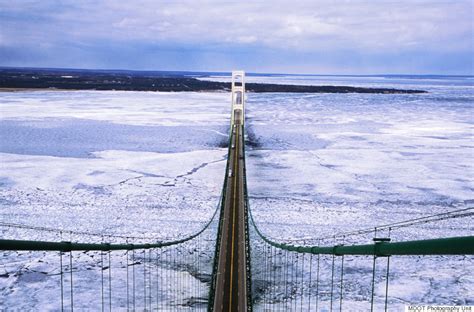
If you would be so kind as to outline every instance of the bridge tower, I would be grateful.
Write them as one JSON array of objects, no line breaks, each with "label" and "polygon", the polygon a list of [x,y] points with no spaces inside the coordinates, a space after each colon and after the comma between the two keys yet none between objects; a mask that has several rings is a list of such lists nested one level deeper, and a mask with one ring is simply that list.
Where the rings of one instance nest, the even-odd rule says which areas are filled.
[{"label": "bridge tower", "polygon": [[245,118],[245,71],[232,71],[232,109],[231,124],[244,124]]}]

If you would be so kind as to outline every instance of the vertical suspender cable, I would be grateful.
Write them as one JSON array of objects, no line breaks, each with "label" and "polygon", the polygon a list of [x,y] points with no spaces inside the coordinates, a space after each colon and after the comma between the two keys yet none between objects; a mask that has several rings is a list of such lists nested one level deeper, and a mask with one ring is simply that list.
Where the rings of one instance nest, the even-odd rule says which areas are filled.
[{"label": "vertical suspender cable", "polygon": [[[184,277],[184,274],[179,274],[179,278],[181,290],[181,304],[185,305],[185,289],[186,285]],[[181,273],[183,261],[182,257],[183,257],[187,254],[183,253],[180,249],[179,256],[179,265],[180,269],[179,272]],[[180,244],[180,248],[182,248]]]},{"label": "vertical suspender cable", "polygon": [[71,310],[72,312],[74,308],[73,299],[73,264],[72,251],[69,251],[70,269],[70,296],[71,306]]},{"label": "vertical suspender cable", "polygon": [[[101,278],[101,311],[104,312],[105,307],[104,298],[104,273],[103,256],[103,252],[101,249],[100,254],[100,260]],[[102,235],[101,239],[101,243],[104,243],[104,238]]]},{"label": "vertical suspender cable", "polygon": [[268,289],[268,299],[267,304],[270,310],[272,309],[271,307],[274,301],[273,300],[273,289],[274,285],[273,278],[273,260],[274,262],[273,255],[273,248],[274,247],[269,244],[268,245],[268,255],[267,253],[268,259],[268,270],[267,281],[269,286]]},{"label": "vertical suspender cable", "polygon": [[308,296],[308,311],[311,311],[311,302],[312,284],[312,263],[313,261],[312,256],[314,255],[310,254],[309,265],[309,279]]},{"label": "vertical suspender cable", "polygon": [[[299,254],[297,253],[295,253],[296,260],[296,264],[291,275],[291,283],[293,287],[292,288],[294,292],[295,297],[292,303],[292,307],[294,304],[295,308],[294,310],[296,311],[296,306],[298,299],[298,270],[299,258]],[[293,276],[293,271],[295,274],[294,279]]]},{"label": "vertical suspender cable", "polygon": [[150,258],[150,249],[147,250],[145,250],[145,260],[147,259],[146,256],[147,252],[148,254],[148,260],[145,262],[148,264],[147,277],[147,293],[148,297],[146,297],[147,305],[149,308],[151,312],[152,308],[150,304],[151,292],[151,284],[150,277],[151,277],[150,273],[152,269],[151,267]]},{"label": "vertical suspender cable", "polygon": [[316,309],[314,310],[318,311],[319,299],[319,284],[320,266],[320,255],[318,252],[317,259],[317,273],[316,290]]},{"label": "vertical suspender cable", "polygon": [[302,257],[302,265],[301,288],[301,297],[300,310],[303,311],[303,306],[304,288],[304,271],[305,259],[305,255],[303,252]]},{"label": "vertical suspender cable", "polygon": [[110,312],[112,311],[112,276],[111,269],[112,271],[111,260],[111,251],[109,251],[108,256],[109,272],[108,276],[109,280],[109,308]]},{"label": "vertical suspender cable", "polygon": [[285,264],[286,262],[285,269],[285,308],[287,307],[288,299],[288,273],[289,269],[288,256],[288,252],[289,251],[285,250]]},{"label": "vertical suspender cable", "polygon": [[[64,311],[64,289],[63,282],[64,276],[63,278],[64,273],[63,268],[63,254],[61,250],[59,254],[60,256],[60,279],[61,297],[61,311]],[[63,240],[62,233],[62,231],[59,232],[61,241]],[[10,228],[9,226],[8,228]]]},{"label": "vertical suspender cable", "polygon": [[[390,256],[388,256],[387,259],[386,277],[386,281],[385,298],[385,303],[384,310],[387,311],[388,301],[388,295],[389,279],[390,261]],[[390,238],[391,232],[391,227],[389,227],[388,232],[388,238]]]},{"label": "vertical suspender cable", "polygon": [[273,296],[273,289],[274,285],[273,276],[273,271],[274,267],[273,260],[273,246],[269,245],[269,274],[268,279],[270,287],[269,296],[269,302],[268,302],[270,309],[274,301]]},{"label": "vertical suspender cable", "polygon": [[60,258],[60,282],[61,300],[61,311],[64,311],[64,294],[63,277],[63,262],[62,251],[59,252]]},{"label": "vertical suspender cable", "polygon": [[[173,266],[175,270],[175,279],[174,277],[176,288],[176,294],[178,298],[180,298],[180,295],[179,290],[180,292],[179,285],[179,277],[177,263],[177,259],[176,261],[177,255],[177,249],[176,247],[172,250],[174,250],[173,262]],[[177,305],[177,303],[179,299],[178,299],[176,303]]]},{"label": "vertical suspender cable", "polygon": [[132,292],[133,296],[132,297],[133,307],[133,311],[135,311],[135,306],[136,308],[135,301],[136,301],[135,294],[135,287],[136,283],[135,276],[135,251],[136,250],[132,249],[132,280],[133,284],[132,287]]},{"label": "vertical suspender cable", "polygon": [[177,283],[180,296],[180,303],[183,302],[182,282],[180,271],[180,257],[179,246],[176,246],[176,254],[175,258],[176,262],[176,270],[177,276],[176,274],[177,279]]},{"label": "vertical suspender cable", "polygon": [[387,311],[388,299],[388,294],[389,278],[390,260],[390,256],[388,256],[387,259],[386,277],[385,302],[384,306],[384,310]]},{"label": "vertical suspender cable", "polygon": [[331,276],[331,284],[330,301],[330,311],[333,311],[333,297],[334,283],[334,278],[335,256],[333,253],[332,257]]},{"label": "vertical suspender cable", "polygon": [[265,287],[263,291],[263,304],[265,310],[266,308],[266,302],[267,286],[267,277],[266,279],[267,271],[267,249],[266,242],[263,243],[264,259],[264,264],[263,275],[263,279]]},{"label": "vertical suspender cable", "polygon": [[376,262],[376,256],[374,253],[373,258],[372,276],[371,293],[371,306],[370,311],[374,311],[374,296],[375,280]]},{"label": "vertical suspender cable", "polygon": [[[126,288],[127,306],[127,312],[130,310],[129,299],[129,256],[128,251],[129,253],[128,249],[125,254],[126,256]],[[127,242],[128,244],[128,241]]]},{"label": "vertical suspender cable", "polygon": [[276,273],[276,290],[277,294],[279,297],[276,307],[278,307],[280,302],[282,301],[281,286],[281,272],[283,268],[282,260],[281,256],[282,252],[282,250],[278,248],[277,251],[278,272],[277,270]]},{"label": "vertical suspender cable", "polygon": [[146,293],[147,295],[146,288],[146,249],[144,249],[143,252],[143,289],[144,308],[144,311],[148,310],[147,309],[147,300]]},{"label": "vertical suspender cable", "polygon": [[202,244],[201,235],[199,235],[198,237],[198,241],[197,260],[197,277],[196,275],[197,283],[197,293],[196,300],[200,297],[201,289],[201,283],[199,278],[201,273],[200,258],[200,253],[202,249],[203,251]]},{"label": "vertical suspender cable", "polygon": [[[342,312],[343,294],[343,287],[344,269],[344,255],[342,255],[341,258],[341,264],[340,281],[340,300],[339,304],[340,308],[340,312]],[[344,239],[344,235],[343,238],[343,244],[345,243]]]},{"label": "vertical suspender cable", "polygon": [[183,288],[184,288],[182,275],[181,272],[181,256],[180,245],[177,245],[177,254],[176,258],[177,262],[177,274],[179,287],[180,291],[181,303],[184,302],[184,295]]},{"label": "vertical suspender cable", "polygon": [[103,252],[101,249],[100,253],[101,265],[101,311],[103,312],[105,307],[104,306],[104,274],[103,257]]},{"label": "vertical suspender cable", "polygon": [[[173,280],[172,269],[172,257],[173,247],[170,247],[167,257],[168,259],[168,276],[167,280],[169,284],[169,291],[172,287],[174,282],[171,280]],[[173,294],[174,292],[177,296],[177,291],[175,290],[173,290]],[[171,305],[171,300],[169,300],[168,304]]]},{"label": "vertical suspender cable", "polygon": [[276,247],[274,247],[274,256],[273,274],[273,278],[274,300],[274,305],[276,309],[276,304],[278,301],[278,291],[277,272],[278,265],[277,260],[277,255],[278,251]]},{"label": "vertical suspender cable", "polygon": [[289,252],[290,257],[291,257],[290,261],[288,265],[288,294],[289,306],[289,310],[293,310],[293,276],[295,260],[294,258],[295,254],[294,252]]},{"label": "vertical suspender cable", "polygon": [[343,293],[343,286],[344,268],[344,255],[342,255],[341,258],[341,265],[340,282],[340,300],[339,305],[340,303],[340,309],[338,309],[342,312]]},{"label": "vertical suspender cable", "polygon": [[191,304],[193,304],[193,302],[197,296],[196,290],[197,288],[197,271],[198,271],[197,267],[196,254],[197,254],[198,242],[196,242],[196,246],[192,250],[192,262],[193,266],[192,269],[194,274],[190,274],[190,280],[189,282],[191,286],[190,293]]},{"label": "vertical suspender cable", "polygon": [[[280,270],[279,275],[279,288],[281,293],[283,290],[283,289],[284,277],[283,279],[284,268],[286,264],[283,262],[283,258],[282,255],[284,251],[285,250],[280,250],[279,253]],[[284,301],[285,299],[283,294],[282,292],[280,302],[282,306],[282,310],[283,308]]]},{"label": "vertical suspender cable", "polygon": [[150,312],[152,309],[152,272],[152,266],[151,249],[148,249],[148,258],[149,268],[148,272],[149,276],[149,302]]},{"label": "vertical suspender cable", "polygon": [[[168,276],[168,255],[166,247],[161,253],[160,258],[161,267],[160,265],[161,286],[161,302],[160,304],[161,310],[164,310],[166,304],[165,301],[168,296],[167,292],[165,296],[165,291],[168,291],[169,287],[167,286],[169,281]],[[163,266],[165,271],[163,273]]]},{"label": "vertical suspender cable", "polygon": [[[373,260],[372,276],[371,295],[371,307],[370,311],[374,311],[374,296],[375,280],[376,262],[376,255],[374,251]],[[377,228],[375,228],[374,231],[374,237],[377,237]]]},{"label": "vertical suspender cable", "polygon": [[156,261],[155,265],[156,269],[156,306],[157,311],[159,311],[159,275],[160,277],[159,271],[160,267],[159,266],[159,252],[162,251],[158,248],[157,250],[156,248]]},{"label": "vertical suspender cable", "polygon": [[271,307],[274,301],[274,296],[273,298],[274,293],[274,289],[273,272],[274,266],[273,261],[274,263],[273,254],[273,246],[270,245],[269,248],[269,258],[270,262],[269,269],[269,280],[270,284],[269,299],[269,307]]}]

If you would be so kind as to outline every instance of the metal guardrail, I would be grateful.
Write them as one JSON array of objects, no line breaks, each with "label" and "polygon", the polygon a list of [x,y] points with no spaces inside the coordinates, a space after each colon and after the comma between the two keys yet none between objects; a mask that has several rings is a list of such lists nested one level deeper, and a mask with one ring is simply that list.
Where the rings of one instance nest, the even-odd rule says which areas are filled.
[{"label": "metal guardrail", "polygon": [[313,246],[315,247],[297,246],[276,243],[261,236],[266,242],[275,247],[291,251],[302,253],[321,254],[341,256],[344,255],[365,255],[386,256],[421,255],[474,255],[474,236],[468,236],[409,241],[395,242],[377,241],[373,244],[357,245],[340,245],[325,247]]}]

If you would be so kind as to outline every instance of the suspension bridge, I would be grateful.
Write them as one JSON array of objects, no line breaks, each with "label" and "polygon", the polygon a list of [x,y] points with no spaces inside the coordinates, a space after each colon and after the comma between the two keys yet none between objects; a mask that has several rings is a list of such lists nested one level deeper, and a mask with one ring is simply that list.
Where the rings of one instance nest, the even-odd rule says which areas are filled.
[{"label": "suspension bridge", "polygon": [[[446,220],[473,220],[474,208],[466,208],[361,230],[307,239],[303,242],[281,241],[266,235],[252,214],[247,186],[245,147],[245,75],[241,70],[232,73],[232,100],[227,162],[221,195],[212,218],[196,233],[176,240],[158,241],[152,238],[122,236],[70,231],[1,222],[2,236],[0,247],[4,259],[13,259],[17,262],[26,262],[41,256],[44,262],[53,269],[45,274],[53,281],[43,293],[48,296],[49,306],[35,308],[66,311],[81,310],[174,311],[197,310],[220,311],[386,311],[398,301],[390,294],[391,267],[390,260],[394,257],[424,256],[417,260],[422,261],[427,257],[471,257],[474,253],[474,236],[437,237],[418,240],[393,239],[393,234],[408,227],[438,224]],[[52,240],[19,240],[14,238],[24,231],[33,231]],[[468,298],[457,298],[460,303],[469,303]],[[357,275],[353,273],[356,266],[363,272]],[[8,266],[3,259],[4,270],[8,272]],[[16,308],[3,305],[2,309]],[[382,284],[383,290],[377,289]]]}]

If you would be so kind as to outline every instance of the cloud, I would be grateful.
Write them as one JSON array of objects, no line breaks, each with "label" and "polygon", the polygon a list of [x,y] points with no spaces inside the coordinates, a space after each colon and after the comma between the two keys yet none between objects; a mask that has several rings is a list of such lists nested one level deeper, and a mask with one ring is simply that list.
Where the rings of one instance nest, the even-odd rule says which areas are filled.
[{"label": "cloud", "polygon": [[229,53],[229,60],[245,51],[253,50],[257,56],[265,54],[270,50],[281,55],[295,54],[300,55],[351,51],[358,55],[405,53],[450,54],[456,55],[473,52],[472,1],[366,1],[249,1],[245,2],[217,1],[101,1],[14,1],[0,0],[0,49],[29,45],[43,49],[62,49],[68,46],[79,54],[81,50],[88,55],[99,53],[108,47],[133,46],[157,50],[195,50],[188,55]]}]

